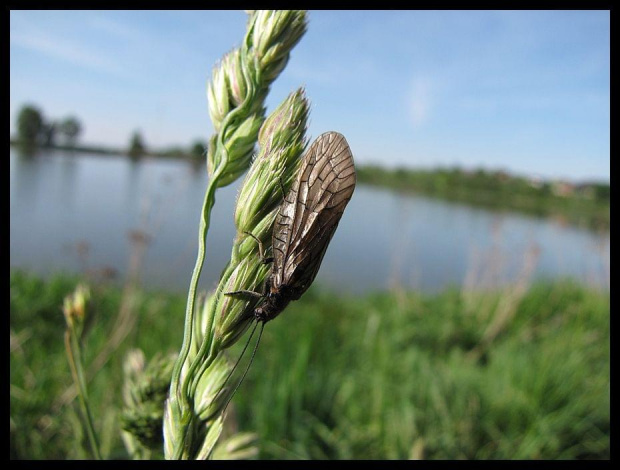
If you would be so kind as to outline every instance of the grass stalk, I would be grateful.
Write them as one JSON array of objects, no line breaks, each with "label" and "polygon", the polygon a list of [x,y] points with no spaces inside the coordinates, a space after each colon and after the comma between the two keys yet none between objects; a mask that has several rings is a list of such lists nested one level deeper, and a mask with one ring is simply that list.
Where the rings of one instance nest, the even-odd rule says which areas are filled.
[{"label": "grass stalk", "polygon": [[67,326],[64,336],[65,348],[69,365],[74,382],[77,388],[80,406],[82,413],[84,426],[87,434],[93,455],[95,459],[101,460],[101,455],[98,441],[93,422],[92,414],[90,408],[82,359],[82,355],[80,343],[80,337],[83,327],[85,313],[86,303],[90,295],[88,289],[79,284],[73,294],[66,297],[64,302],[63,309]]},{"label": "grass stalk", "polygon": [[86,385],[84,378],[79,342],[73,331],[67,330],[65,333],[65,347],[67,352],[67,356],[73,379],[77,387],[78,393],[77,395],[85,424],[85,428],[94,458],[98,460],[102,459],[99,448],[99,444],[94,427],[92,415],[89,404]]},{"label": "grass stalk", "polygon": [[[248,169],[256,142],[265,119],[264,101],[271,84],[283,69],[288,61],[291,50],[306,31],[306,13],[302,11],[250,11],[248,25],[242,46],[227,54],[214,70],[213,77],[208,89],[209,109],[216,133],[211,139],[207,156],[209,182],[205,192],[199,226],[198,252],[188,291],[182,347],[173,369],[164,427],[166,457],[176,459],[192,458],[198,455],[208,456],[211,450],[200,449],[199,441],[215,443],[218,439],[209,429],[218,429],[214,422],[209,426],[200,419],[194,407],[195,393],[199,387],[200,377],[215,364],[221,348],[214,347],[213,339],[214,311],[204,317],[206,330],[197,339],[196,324],[197,305],[196,300],[198,283],[206,256],[205,250],[212,209],[215,203],[216,190],[235,181]],[[202,431],[196,431],[196,426],[203,426]]]}]

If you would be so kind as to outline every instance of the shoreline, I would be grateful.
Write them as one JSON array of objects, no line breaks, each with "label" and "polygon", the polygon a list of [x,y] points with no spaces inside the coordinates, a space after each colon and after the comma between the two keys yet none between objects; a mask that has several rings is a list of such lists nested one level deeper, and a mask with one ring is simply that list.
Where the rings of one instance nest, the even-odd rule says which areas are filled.
[{"label": "shoreline", "polygon": [[[541,218],[554,218],[563,223],[596,231],[610,231],[610,184],[594,182],[570,183],[558,180],[536,180],[503,172],[480,169],[476,171],[444,168],[437,168],[432,170],[410,169],[391,170],[369,164],[358,166],[358,180],[361,184],[388,189],[403,194],[416,194],[500,212],[509,211]],[[124,157],[134,160],[153,159],[183,160],[195,165],[205,165],[205,156],[197,157],[179,149],[157,150],[147,150],[139,155],[131,156],[127,150],[83,145],[79,146],[56,146],[36,146],[26,151],[34,153],[52,151],[62,151],[74,153]],[[11,139],[10,146],[19,148],[22,144]]]}]

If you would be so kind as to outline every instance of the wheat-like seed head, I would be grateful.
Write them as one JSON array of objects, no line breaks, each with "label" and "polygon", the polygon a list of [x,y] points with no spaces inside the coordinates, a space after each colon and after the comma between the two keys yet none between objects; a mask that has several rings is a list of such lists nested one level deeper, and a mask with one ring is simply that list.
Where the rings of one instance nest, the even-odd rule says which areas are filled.
[{"label": "wheat-like seed head", "polygon": [[[209,183],[205,196],[199,242],[199,254],[190,285],[183,345],[174,369],[164,416],[164,449],[166,458],[184,459],[207,458],[213,450],[221,431],[223,405],[227,400],[226,392],[213,393],[222,389],[228,368],[220,354],[241,336],[249,323],[248,313],[253,307],[252,302],[224,297],[227,288],[255,288],[267,277],[268,269],[252,252],[256,249],[246,241],[244,230],[255,232],[264,240],[270,232],[281,192],[278,186],[290,182],[296,169],[296,162],[303,150],[308,107],[303,91],[294,92],[273,114],[264,130],[264,101],[272,83],[288,62],[291,50],[305,33],[307,20],[305,11],[266,11],[249,11],[247,32],[241,47],[227,54],[214,70],[212,82],[208,86],[209,112],[217,133],[211,138],[207,156]],[[222,275],[218,289],[201,306],[195,302],[196,290],[204,256],[204,249],[210,212],[214,202],[214,189],[230,184],[248,170],[259,133],[263,149],[253,163],[239,196],[235,213],[238,232],[232,251],[231,260]]]}]

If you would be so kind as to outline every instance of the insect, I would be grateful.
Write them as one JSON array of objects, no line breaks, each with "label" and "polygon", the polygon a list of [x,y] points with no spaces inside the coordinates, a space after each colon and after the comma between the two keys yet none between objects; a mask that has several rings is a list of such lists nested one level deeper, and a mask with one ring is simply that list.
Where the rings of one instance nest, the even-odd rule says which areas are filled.
[{"label": "insect", "polygon": [[[257,322],[240,356],[224,382],[226,384],[243,356],[259,323],[263,325],[249,363],[240,380],[230,395],[223,409],[227,409],[229,403],[246,376],[258,347],[265,324],[279,315],[291,301],[299,299],[315,279],[328,246],[355,188],[356,176],[352,153],[344,136],[336,132],[328,132],[319,136],[304,155],[298,175],[280,206],[275,219],[272,235],[273,257],[266,258],[261,241],[250,233],[245,233],[257,241],[260,255],[264,263],[272,262],[272,268],[262,293],[245,290],[224,293],[229,296],[243,294],[261,298],[262,302],[254,309],[254,317]],[[224,390],[223,384],[220,391]]]},{"label": "insect", "polygon": [[356,182],[356,176],[352,153],[344,136],[336,132],[328,132],[319,136],[304,155],[298,175],[281,205],[275,219],[272,236],[273,258],[265,258],[262,244],[257,238],[250,234],[259,244],[259,251],[264,263],[273,262],[271,273],[267,280],[262,294],[250,291],[238,291],[226,293],[225,295],[246,294],[262,298],[262,302],[254,309],[254,315],[257,321],[265,323],[277,317],[291,301],[299,299],[312,283],[316,276],[328,246],[334,234],[345,208],[353,193]]}]

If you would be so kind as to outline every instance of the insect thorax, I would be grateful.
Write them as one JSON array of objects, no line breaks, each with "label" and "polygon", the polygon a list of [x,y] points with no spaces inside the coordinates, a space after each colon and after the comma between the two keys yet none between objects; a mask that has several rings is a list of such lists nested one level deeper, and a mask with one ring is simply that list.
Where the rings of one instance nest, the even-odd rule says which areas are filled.
[{"label": "insect thorax", "polygon": [[288,286],[284,285],[279,289],[275,289],[272,287],[265,297],[265,299],[260,306],[255,309],[254,314],[258,321],[267,322],[278,316],[286,307],[292,299],[288,290]]}]

